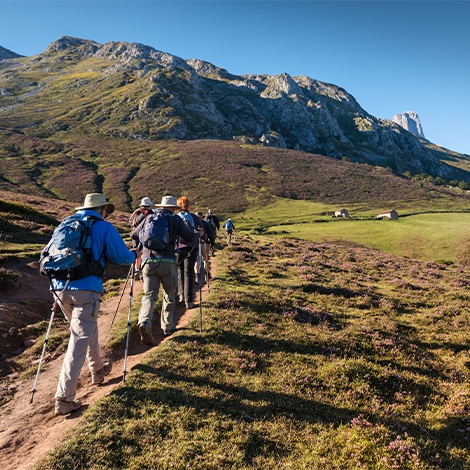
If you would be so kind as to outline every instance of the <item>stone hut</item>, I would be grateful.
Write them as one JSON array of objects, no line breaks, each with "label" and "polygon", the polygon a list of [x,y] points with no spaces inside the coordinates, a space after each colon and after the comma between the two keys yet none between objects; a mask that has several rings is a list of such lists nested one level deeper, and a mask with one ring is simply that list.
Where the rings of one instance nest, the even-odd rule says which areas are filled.
[{"label": "stone hut", "polygon": [[337,211],[335,211],[335,217],[349,218],[349,214],[347,210],[343,208]]},{"label": "stone hut", "polygon": [[376,218],[379,219],[389,219],[398,220],[398,214],[393,208],[392,210],[384,211],[379,214]]}]

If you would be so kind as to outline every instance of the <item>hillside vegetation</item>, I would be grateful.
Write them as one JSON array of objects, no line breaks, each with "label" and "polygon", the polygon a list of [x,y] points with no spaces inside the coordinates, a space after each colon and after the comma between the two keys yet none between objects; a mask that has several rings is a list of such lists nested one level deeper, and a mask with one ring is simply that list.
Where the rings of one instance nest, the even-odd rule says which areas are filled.
[{"label": "hillside vegetation", "polygon": [[430,183],[426,180],[418,182],[381,167],[352,163],[299,151],[246,145],[231,141],[133,141],[98,137],[80,138],[65,142],[29,137],[19,132],[0,130],[0,189],[71,201],[82,201],[87,192],[104,192],[120,210],[129,211],[136,207],[143,196],[149,196],[157,203],[164,194],[187,195],[193,200],[193,207],[205,211],[211,207],[223,215],[240,213],[251,207],[256,207],[273,202],[275,197],[313,201],[339,205],[360,203],[375,208],[397,201],[439,201],[462,206],[467,200],[463,194]]},{"label": "hillside vegetation", "polygon": [[132,370],[126,382],[86,412],[85,421],[36,466],[38,470],[71,468],[94,469],[190,468],[195,469],[277,469],[284,468],[330,470],[387,469],[437,470],[470,467],[470,372],[469,342],[467,337],[470,272],[460,267],[415,261],[344,243],[319,243],[275,240],[271,237],[242,238],[233,247],[217,253],[219,274],[203,311],[204,331],[200,335],[198,319],[149,354],[147,360]]}]

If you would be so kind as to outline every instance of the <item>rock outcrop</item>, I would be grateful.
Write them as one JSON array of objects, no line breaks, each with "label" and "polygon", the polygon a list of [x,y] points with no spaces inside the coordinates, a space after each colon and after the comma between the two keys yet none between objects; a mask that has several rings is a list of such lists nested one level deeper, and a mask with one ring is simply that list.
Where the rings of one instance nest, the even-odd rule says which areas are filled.
[{"label": "rock outcrop", "polygon": [[399,125],[413,134],[423,138],[425,138],[422,128],[420,120],[418,116],[415,112],[411,111],[406,111],[406,112],[393,115],[393,121]]}]

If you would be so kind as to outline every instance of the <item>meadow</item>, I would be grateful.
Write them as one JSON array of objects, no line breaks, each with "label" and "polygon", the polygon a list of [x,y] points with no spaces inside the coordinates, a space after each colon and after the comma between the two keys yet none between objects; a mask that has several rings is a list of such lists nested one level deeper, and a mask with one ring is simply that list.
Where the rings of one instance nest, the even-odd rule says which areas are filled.
[{"label": "meadow", "polygon": [[461,266],[414,260],[344,242],[319,243],[310,241],[282,240],[266,235],[238,236],[234,246],[217,252],[218,276],[204,309],[204,331],[200,335],[197,315],[189,328],[177,332],[172,339],[149,353],[146,360],[131,371],[124,387],[120,386],[86,412],[83,423],[36,465],[36,469],[174,469],[380,469],[469,469],[470,412],[468,313],[470,272]]},{"label": "meadow", "polygon": [[445,263],[456,263],[468,265],[470,261],[470,212],[465,204],[461,205],[448,204],[444,202],[440,205],[432,204],[407,204],[398,202],[390,207],[399,207],[399,220],[376,220],[377,214],[388,207],[355,205],[349,211],[351,218],[347,219],[331,217],[338,206],[300,201],[279,200],[263,209],[248,210],[240,220],[237,228],[247,232],[260,232],[286,238],[294,238],[318,242],[344,240],[386,252],[417,259]]}]

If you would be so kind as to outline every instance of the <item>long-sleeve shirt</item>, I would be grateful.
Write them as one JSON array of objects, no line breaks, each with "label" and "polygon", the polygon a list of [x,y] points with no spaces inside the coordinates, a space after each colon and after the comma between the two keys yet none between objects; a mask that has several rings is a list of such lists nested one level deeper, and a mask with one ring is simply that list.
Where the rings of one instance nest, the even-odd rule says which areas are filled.
[{"label": "long-sleeve shirt", "polygon": [[[111,260],[117,264],[132,264],[136,259],[136,253],[127,247],[116,228],[110,222],[106,221],[95,211],[90,209],[79,211],[76,213],[90,216],[96,219],[91,226],[92,248],[93,258],[100,261],[103,266],[105,265],[105,258]],[[96,276],[90,275],[80,279],[68,281],[52,279],[52,290],[63,290],[64,286],[68,290],[88,290],[101,293],[103,290],[103,284],[101,279]]]}]

